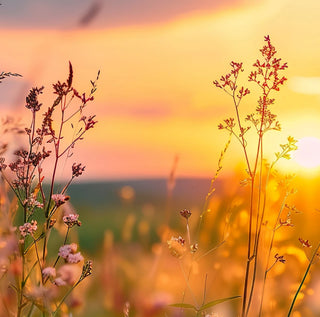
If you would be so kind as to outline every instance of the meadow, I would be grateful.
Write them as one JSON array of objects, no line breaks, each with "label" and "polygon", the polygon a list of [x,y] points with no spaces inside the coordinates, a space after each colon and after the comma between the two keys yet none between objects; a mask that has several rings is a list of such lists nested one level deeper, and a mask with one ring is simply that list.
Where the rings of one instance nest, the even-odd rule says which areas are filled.
[{"label": "meadow", "polygon": [[[73,67],[70,62],[67,80],[55,83],[53,104],[45,106],[40,102],[44,87],[33,87],[26,98],[26,107],[30,114],[30,126],[23,127],[13,120],[3,121],[4,135],[1,151],[0,168],[2,177],[0,233],[1,289],[0,314],[4,316],[203,316],[245,317],[252,316],[320,316],[318,259],[320,247],[317,224],[319,220],[318,189],[319,178],[316,173],[297,174],[276,168],[278,162],[289,160],[297,149],[298,140],[288,135],[285,143],[273,144],[274,154],[270,160],[266,159],[265,135],[282,131],[275,110],[276,97],[287,78],[283,75],[288,65],[278,56],[269,36],[265,36],[262,48],[247,81],[257,87],[252,91],[238,83],[244,67],[241,62],[230,62],[230,71],[213,82],[213,86],[230,96],[231,108],[226,110],[228,117],[217,126],[226,141],[216,166],[216,173],[205,179],[183,179],[178,177],[175,163],[167,179],[146,179],[111,182],[90,183],[80,182],[86,166],[72,160],[73,153],[97,123],[96,116],[87,113],[87,105],[94,101],[100,73],[91,81],[88,93],[79,93],[73,86]],[[223,165],[230,146],[238,146],[243,155],[243,161],[233,170]],[[259,94],[251,113],[241,114],[242,104],[252,92]],[[5,139],[7,134],[25,139],[19,148],[12,149]],[[60,180],[57,176],[60,168],[69,173],[66,179]],[[3,72],[1,78],[7,80],[21,75]]]},{"label": "meadow", "polygon": [[[78,232],[80,247],[97,261],[98,271],[94,273],[87,294],[89,298],[79,316],[85,316],[91,312],[96,316],[123,316],[123,308],[127,300],[131,304],[131,315],[136,316],[195,316],[192,310],[180,311],[168,305],[182,301],[186,282],[178,260],[169,252],[161,235],[164,226],[171,229],[167,236],[184,232],[184,224],[179,213],[185,206],[189,207],[195,217],[200,214],[210,183],[210,179],[178,179],[170,197],[166,179],[134,180],[100,183],[75,184],[70,192],[74,200],[73,205],[81,214],[85,224]],[[211,210],[207,217],[201,238],[202,249],[201,255],[213,250],[193,263],[193,276],[191,287],[198,301],[202,300],[206,280],[206,297],[208,301],[241,293],[243,270],[245,235],[245,230],[248,220],[245,214],[245,188],[236,185],[235,178],[240,183],[243,174],[240,169],[224,176],[217,182],[215,195],[210,205]],[[314,223],[319,221],[316,184],[319,178],[306,178],[297,175],[294,182],[297,189],[293,202],[297,211],[292,217],[292,227],[284,227],[279,232],[274,252],[285,253],[286,263],[278,263],[271,274],[266,289],[268,300],[263,316],[287,316],[290,302],[308,264],[308,257],[312,253],[301,245],[299,238],[308,237],[312,244],[317,242],[318,232]],[[310,276],[299,297],[294,316],[318,316],[319,310],[317,281],[320,272],[316,262],[312,270],[312,282]],[[211,308],[212,316],[237,316],[240,302],[223,303]],[[273,181],[274,191],[272,198],[274,205],[280,204],[276,183]],[[83,192],[88,192],[91,198],[86,203],[83,197]],[[165,214],[169,207],[171,218],[166,223]],[[228,230],[228,238],[224,244],[219,245]],[[129,198],[120,193],[129,189],[130,193]],[[188,303],[193,303],[194,298],[189,294]],[[108,250],[103,256],[99,250]],[[225,228],[229,220],[230,228]]]}]

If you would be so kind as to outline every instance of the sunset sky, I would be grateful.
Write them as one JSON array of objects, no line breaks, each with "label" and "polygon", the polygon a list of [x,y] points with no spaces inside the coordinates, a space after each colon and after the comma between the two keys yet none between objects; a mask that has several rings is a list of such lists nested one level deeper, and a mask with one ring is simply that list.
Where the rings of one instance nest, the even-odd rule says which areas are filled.
[{"label": "sunset sky", "polygon": [[[282,131],[269,133],[267,150],[269,154],[279,150],[277,144],[284,142],[289,134],[298,139],[307,136],[320,138],[320,2],[316,0],[231,0],[224,1],[214,0],[153,1],[137,0],[28,0],[3,0],[0,8],[1,70],[20,73],[23,78],[5,80],[0,86],[1,97],[0,104],[3,114],[22,116],[29,114],[24,109],[25,95],[32,86],[46,86],[46,93],[43,100],[51,100],[52,84],[58,80],[66,80],[68,73],[68,61],[72,62],[74,69],[75,87],[80,91],[90,91],[90,79],[95,79],[98,69],[101,73],[95,100],[88,111],[97,115],[98,125],[76,149],[76,157],[87,165],[87,179],[112,179],[168,176],[175,156],[179,156],[177,177],[193,176],[210,177],[215,173],[220,152],[228,138],[226,133],[217,129],[218,123],[225,118],[233,115],[232,101],[224,93],[211,85],[213,81],[229,71],[229,61],[243,61],[245,70],[240,80],[244,84],[263,44],[264,35],[269,35],[278,52],[278,56],[290,66],[284,75],[289,79],[276,98],[274,109],[282,125]],[[224,164],[234,166],[242,159],[239,145],[233,140]],[[242,105],[241,111],[244,115],[255,111],[257,96],[254,88],[249,82],[248,86],[254,93]]]}]

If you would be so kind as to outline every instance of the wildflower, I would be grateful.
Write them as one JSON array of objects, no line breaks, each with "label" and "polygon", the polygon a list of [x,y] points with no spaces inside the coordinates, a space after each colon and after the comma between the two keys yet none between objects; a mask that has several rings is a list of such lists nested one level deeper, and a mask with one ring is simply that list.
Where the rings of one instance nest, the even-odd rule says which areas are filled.
[{"label": "wildflower", "polygon": [[188,209],[184,209],[180,211],[180,215],[185,218],[188,219],[191,215],[192,214],[191,211],[187,210]]},{"label": "wildflower", "polygon": [[58,255],[65,259],[66,259],[71,252],[73,252],[74,253],[77,249],[77,245],[74,243],[67,245],[62,245],[64,246],[60,247]]},{"label": "wildflower", "polygon": [[29,93],[29,94],[26,98],[26,108],[31,110],[33,112],[39,111],[42,104],[38,102],[38,96],[40,93],[41,95],[44,88],[45,87],[40,87],[42,88],[32,88]]},{"label": "wildflower", "polygon": [[56,94],[61,98],[62,96],[66,96],[71,90],[68,84],[66,83],[62,83],[59,81],[55,84],[53,84],[54,92],[54,94]]},{"label": "wildflower", "polygon": [[81,175],[82,175],[83,171],[84,173],[85,166],[81,166],[83,165],[81,163],[77,164],[75,162],[72,166],[72,177],[77,177]]},{"label": "wildflower", "polygon": [[42,209],[44,205],[38,201],[36,199],[34,196],[35,195],[31,195],[28,199],[24,200],[23,203],[24,205],[29,207],[31,209],[35,208],[39,208]]},{"label": "wildflower", "polygon": [[42,274],[44,278],[48,278],[50,277],[55,278],[56,276],[56,269],[53,267],[47,267],[42,270]]},{"label": "wildflower", "polygon": [[285,204],[285,207],[291,211],[295,213],[300,213],[302,212],[298,210],[295,205],[291,205]]},{"label": "wildflower", "polygon": [[94,127],[94,126],[97,122],[98,121],[94,121],[95,115],[93,116],[89,116],[87,119],[85,116],[80,119],[85,123],[85,131],[86,131]]},{"label": "wildflower", "polygon": [[70,214],[63,217],[63,222],[70,228],[71,228],[76,225],[79,226],[81,226],[81,222],[78,220],[79,216],[78,214]]},{"label": "wildflower", "polygon": [[31,235],[35,234],[34,233],[37,229],[37,221],[33,220],[32,219],[31,223],[28,222],[21,226],[19,226],[19,229],[21,236],[25,237],[30,234]]},{"label": "wildflower", "polygon": [[71,263],[78,263],[83,260],[83,258],[80,252],[76,253],[77,249],[77,244],[73,243],[68,245],[63,245],[59,250],[58,255],[66,260],[66,262]]},{"label": "wildflower", "polygon": [[305,240],[301,238],[299,238],[299,242],[301,243],[303,247],[311,248],[312,246],[309,242],[309,240]]},{"label": "wildflower", "polygon": [[280,256],[277,252],[274,257],[275,257],[277,263],[278,262],[285,263],[286,261],[284,258],[284,256]]},{"label": "wildflower", "polygon": [[84,105],[89,101],[90,101],[94,100],[94,97],[93,96],[87,97],[86,96],[84,92],[81,96],[75,89],[73,89],[74,95],[80,99],[81,99],[81,100]]},{"label": "wildflower", "polygon": [[81,281],[88,276],[92,274],[92,262],[93,261],[89,260],[83,265],[82,272],[82,273],[79,280]]},{"label": "wildflower", "polygon": [[182,257],[186,250],[185,244],[185,240],[180,236],[178,238],[174,237],[171,237],[171,239],[167,241],[170,253],[174,256],[179,258]]},{"label": "wildflower", "polygon": [[291,218],[287,218],[287,219],[283,221],[284,220],[279,219],[280,226],[289,226],[293,227],[294,226],[291,222]]},{"label": "wildflower", "polygon": [[83,259],[83,257],[80,252],[76,253],[70,253],[67,258],[67,262],[71,264],[74,263],[78,263],[82,261]]},{"label": "wildflower", "polygon": [[52,199],[55,203],[58,208],[60,206],[70,199],[70,196],[67,196],[63,194],[53,194],[51,197]]}]

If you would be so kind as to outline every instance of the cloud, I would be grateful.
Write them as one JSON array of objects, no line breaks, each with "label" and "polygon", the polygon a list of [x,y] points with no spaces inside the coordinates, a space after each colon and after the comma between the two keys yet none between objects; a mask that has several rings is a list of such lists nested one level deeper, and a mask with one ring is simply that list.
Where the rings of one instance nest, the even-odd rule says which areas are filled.
[{"label": "cloud", "polygon": [[0,27],[5,28],[17,28],[21,27],[30,28],[51,28],[58,29],[79,26],[85,26],[102,27],[100,28],[151,24],[167,22],[181,16],[190,14],[213,11],[234,5],[238,5],[243,1],[237,0],[204,0],[200,1],[190,0],[177,1],[167,0],[157,1],[153,0],[91,0],[90,2],[86,0],[57,0],[53,1],[33,0],[28,1],[12,0],[5,0],[0,9]]}]

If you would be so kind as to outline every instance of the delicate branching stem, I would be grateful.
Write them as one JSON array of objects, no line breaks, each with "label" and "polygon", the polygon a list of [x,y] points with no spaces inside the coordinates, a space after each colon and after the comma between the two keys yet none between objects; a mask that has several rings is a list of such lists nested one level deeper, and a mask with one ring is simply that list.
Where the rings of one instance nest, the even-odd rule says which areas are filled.
[{"label": "delicate branching stem", "polygon": [[[5,158],[0,157],[0,173],[17,198],[21,212],[21,218],[15,219],[16,215],[12,211],[12,223],[17,219],[20,223],[14,223],[18,228],[16,232],[19,243],[19,254],[14,253],[14,259],[21,262],[21,270],[18,274],[14,272],[15,284],[9,285],[16,293],[16,317],[31,316],[36,305],[41,311],[43,317],[47,315],[45,307],[38,306],[37,299],[26,295],[27,289],[30,290],[34,287],[44,286],[49,277],[53,277],[54,268],[46,267],[48,242],[52,228],[56,220],[51,218],[60,206],[70,198],[64,194],[74,178],[80,176],[84,170],[83,165],[74,163],[72,167],[72,175],[60,194],[54,194],[59,163],[62,156],[70,157],[69,153],[73,149],[76,142],[83,139],[84,134],[95,125],[94,116],[87,117],[83,116],[77,122],[85,125],[74,134],[70,143],[65,143],[63,139],[65,132],[65,124],[73,119],[76,120],[75,115],[81,113],[86,104],[93,99],[93,95],[96,90],[96,81],[91,81],[92,87],[89,99],[84,93],[80,94],[72,87],[73,75],[72,63],[69,63],[69,76],[66,82],[58,82],[53,85],[54,93],[58,95],[54,102],[43,115],[42,124],[37,125],[37,113],[41,108],[42,104],[38,99],[44,88],[32,88],[26,98],[26,108],[30,110],[32,115],[30,124],[23,130],[16,128],[17,133],[25,132],[27,136],[27,146],[14,152],[17,158],[9,164],[5,164]],[[47,194],[42,183],[44,178],[42,168],[44,159],[53,154],[53,164],[49,188]],[[92,262],[88,260],[83,269],[82,274],[77,283],[75,283],[59,303],[54,313],[56,315],[65,299],[78,284],[87,276],[91,274]],[[81,223],[78,219],[79,215],[72,214],[64,223],[68,226],[63,244],[66,245],[70,228]],[[81,102],[74,111],[69,108],[74,97],[80,98]],[[36,260],[30,269],[29,265],[32,255],[29,251],[34,247]],[[18,76],[18,74],[2,73],[0,80],[9,76]],[[13,178],[5,175],[6,166],[10,168]],[[35,215],[35,209],[40,212],[41,208],[44,215]],[[45,268],[52,272],[48,275],[42,272]],[[55,299],[50,300],[50,306],[55,305]],[[38,264],[40,271],[40,277],[36,269]],[[72,254],[82,259],[81,254]],[[43,226],[42,232],[39,236],[39,229]],[[58,264],[59,254],[54,265]],[[53,121],[59,116],[57,123]],[[70,260],[69,262],[76,262],[79,260]],[[46,218],[42,224],[43,216]],[[8,315],[13,313],[8,310]],[[41,240],[41,252],[39,249]],[[53,129],[56,124],[57,130]],[[31,237],[32,241],[27,239]]]},{"label": "delicate branching stem", "polygon": [[222,241],[214,247],[209,250],[195,259],[194,261],[198,261],[202,258],[206,256],[212,252],[216,250],[226,242],[226,240],[224,240]]},{"label": "delicate branching stem", "polygon": [[43,280],[42,269],[41,261],[39,255],[37,244],[36,239],[33,238],[34,242],[35,249],[37,260],[39,266],[41,277],[42,284],[43,284]]},{"label": "delicate branching stem", "polygon": [[[243,133],[241,133],[241,142],[243,149],[243,150],[245,157],[246,162],[249,174],[252,178],[253,175],[251,169],[251,165],[249,161],[248,154],[246,148],[246,141],[245,141]],[[238,103],[236,102],[235,95],[236,91],[234,89],[233,94],[233,100],[235,107],[236,115],[238,123],[238,125],[240,129],[241,132],[242,128],[239,112],[238,107],[239,107],[240,99]]]},{"label": "delicate branching stem", "polygon": [[211,180],[210,187],[205,199],[204,205],[201,214],[200,214],[196,237],[197,241],[199,238],[200,232],[202,225],[204,216],[208,210],[210,200],[212,196],[215,191],[215,183],[218,177],[220,172],[222,169],[222,162],[228,149],[231,142],[232,132],[230,132],[228,140],[223,150],[221,151],[216,172],[214,176]]}]

